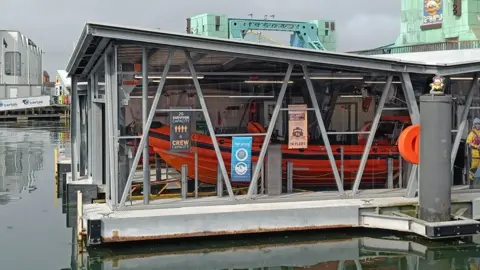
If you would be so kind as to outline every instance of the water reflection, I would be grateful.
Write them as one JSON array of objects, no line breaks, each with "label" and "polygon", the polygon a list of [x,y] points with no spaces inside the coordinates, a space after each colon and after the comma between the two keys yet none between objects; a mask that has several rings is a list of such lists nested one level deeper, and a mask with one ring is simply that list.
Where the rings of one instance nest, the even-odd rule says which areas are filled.
[{"label": "water reflection", "polygon": [[461,240],[436,242],[403,235],[377,235],[373,236],[371,231],[366,231],[360,236],[353,237],[338,233],[321,233],[315,232],[266,237],[262,236],[250,236],[242,239],[237,237],[233,240],[207,240],[171,241],[167,243],[162,243],[160,247],[146,247],[136,244],[113,249],[96,249],[80,256],[71,256],[76,260],[72,265],[73,269],[89,269],[93,270],[108,269],[172,269],[213,270],[252,269],[257,270],[344,269],[348,270],[361,269],[393,270],[400,269],[412,270],[421,269],[441,270],[446,269],[480,269],[480,247],[473,238]]},{"label": "water reflection", "polygon": [[[45,144],[58,144],[62,147],[64,143],[68,141],[68,136],[63,142],[58,137],[62,134],[66,134],[66,132],[51,132],[51,130],[58,130],[58,124],[42,125],[39,126],[31,123],[9,123],[8,126],[4,123],[0,128],[0,204],[6,204],[12,201],[21,199],[21,193],[31,193],[37,189],[36,181],[38,173],[44,170],[44,158]],[[49,155],[54,153],[45,153]]]}]

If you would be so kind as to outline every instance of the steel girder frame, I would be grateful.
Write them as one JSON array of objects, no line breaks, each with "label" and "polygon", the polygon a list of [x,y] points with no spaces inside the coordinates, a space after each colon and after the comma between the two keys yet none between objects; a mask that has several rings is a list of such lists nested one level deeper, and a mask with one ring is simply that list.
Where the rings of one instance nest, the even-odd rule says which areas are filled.
[{"label": "steel girder frame", "polygon": [[369,134],[362,156],[356,176],[352,189],[351,196],[355,196],[357,193],[360,186],[363,174],[368,158],[370,151],[380,120],[384,107],[387,98],[392,84],[393,76],[389,75],[381,96],[376,113],[375,114],[370,130]]},{"label": "steel girder frame", "polygon": [[[261,150],[258,157],[257,164],[263,164],[264,160],[271,137],[273,133],[280,110],[288,85],[293,69],[294,65],[293,63],[289,63],[281,88],[271,119],[269,124]],[[255,166],[252,176],[247,195],[247,199],[251,199],[257,186],[260,169],[264,166]]]},{"label": "steel girder frame", "polygon": [[[341,180],[331,148],[326,130],[317,100],[314,91],[313,85],[311,81],[308,69],[306,65],[302,63],[302,67],[310,98],[313,104],[315,113],[329,159],[334,175],[338,190],[342,196],[345,194]],[[270,140],[272,134],[275,126],[287,88],[294,65],[293,63],[290,63],[287,70],[276,104],[267,131],[258,159],[257,164],[263,164],[264,160]],[[254,194],[255,189],[257,185],[259,173],[262,166],[256,166],[252,175],[252,179],[248,189],[247,199],[251,199]]]},{"label": "steel girder frame", "polygon": [[121,209],[125,208],[126,200],[132,185],[134,175],[140,159],[142,152],[143,151],[139,150],[144,148],[147,142],[149,130],[154,118],[156,109],[165,84],[166,83],[167,75],[171,65],[173,59],[174,51],[173,49],[169,49],[168,58],[163,70],[162,75],[153,100],[148,117],[144,126],[142,136],[140,142],[133,161],[130,170],[126,184],[121,197],[119,207],[116,209]]},{"label": "steel girder frame", "polygon": [[462,113],[460,123],[457,128],[457,132],[452,146],[451,155],[451,169],[453,174],[454,163],[458,152],[458,150],[463,133],[463,129],[464,130],[466,126],[467,120],[470,110],[471,105],[473,100],[474,93],[478,91],[479,89],[479,79],[480,73],[476,73],[470,89],[466,98],[465,103],[464,109]]},{"label": "steel girder frame", "polygon": [[[412,123],[413,125],[420,124],[420,115],[418,105],[415,96],[412,83],[410,78],[410,74],[406,72],[402,72],[400,78],[402,87]],[[408,180],[405,196],[411,198],[415,197],[415,194],[418,188],[418,176],[417,178],[418,170],[418,165],[413,164],[411,170]]]},{"label": "steel girder frame", "polygon": [[221,154],[221,151],[217,141],[215,132],[208,111],[204,98],[203,93],[198,80],[194,66],[194,61],[193,61],[189,51],[186,50],[184,51],[188,65],[196,91],[200,105],[201,105],[201,109],[203,113],[212,142],[222,173],[223,179],[227,188],[228,193],[231,198],[234,198],[234,194],[233,191],[223,158]]}]

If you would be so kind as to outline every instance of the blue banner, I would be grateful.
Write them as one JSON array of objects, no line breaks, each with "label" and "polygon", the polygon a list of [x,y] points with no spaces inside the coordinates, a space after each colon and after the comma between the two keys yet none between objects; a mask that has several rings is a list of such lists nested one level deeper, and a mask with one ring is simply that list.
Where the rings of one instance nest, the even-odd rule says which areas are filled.
[{"label": "blue banner", "polygon": [[231,180],[239,182],[249,182],[251,179],[251,163],[252,141],[252,137],[233,137],[232,140],[231,166]]}]

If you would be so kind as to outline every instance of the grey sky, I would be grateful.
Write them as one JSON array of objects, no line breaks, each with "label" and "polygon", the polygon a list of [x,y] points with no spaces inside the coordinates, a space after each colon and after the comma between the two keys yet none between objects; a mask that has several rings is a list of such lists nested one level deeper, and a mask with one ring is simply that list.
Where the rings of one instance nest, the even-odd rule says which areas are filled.
[{"label": "grey sky", "polygon": [[177,0],[173,1],[151,0],[128,1],[124,0],[84,0],[80,1],[64,0],[2,0],[0,11],[0,29],[11,29],[18,30],[31,39],[45,51],[44,60],[44,67],[54,80],[56,70],[65,68],[74,44],[77,40],[86,22],[91,21],[146,27],[159,28],[171,31],[185,32],[186,18],[203,13],[222,13],[230,17],[241,18],[248,18],[248,13],[253,13],[255,18],[261,18],[265,15],[275,14],[275,19],[282,20],[298,20],[303,21],[317,19],[334,19],[336,23],[338,50],[342,51],[366,49],[394,42],[399,33],[400,19],[400,0],[297,0],[293,1],[281,0],[243,0],[239,1],[223,0]]}]

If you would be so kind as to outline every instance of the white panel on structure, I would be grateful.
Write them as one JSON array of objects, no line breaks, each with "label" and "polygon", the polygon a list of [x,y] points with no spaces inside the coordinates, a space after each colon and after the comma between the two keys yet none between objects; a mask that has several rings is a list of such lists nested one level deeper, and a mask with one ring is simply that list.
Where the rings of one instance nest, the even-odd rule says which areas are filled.
[{"label": "white panel on structure", "polygon": [[43,107],[47,107],[51,105],[50,98],[50,96],[38,96],[36,97],[20,98],[6,99],[0,100],[0,111],[5,111],[14,110],[25,109]]}]

